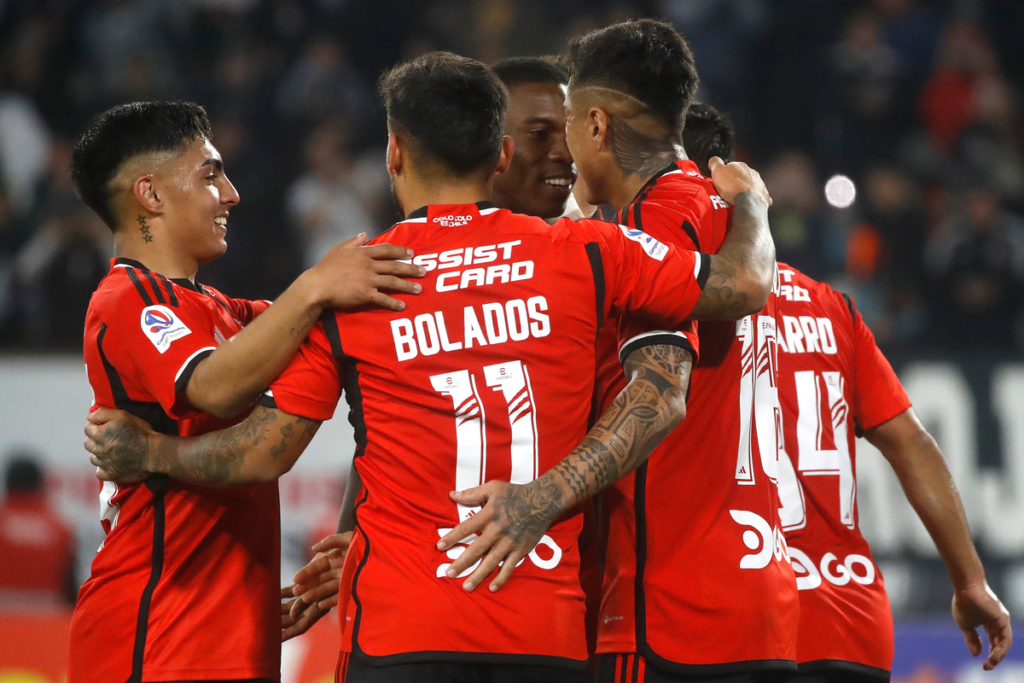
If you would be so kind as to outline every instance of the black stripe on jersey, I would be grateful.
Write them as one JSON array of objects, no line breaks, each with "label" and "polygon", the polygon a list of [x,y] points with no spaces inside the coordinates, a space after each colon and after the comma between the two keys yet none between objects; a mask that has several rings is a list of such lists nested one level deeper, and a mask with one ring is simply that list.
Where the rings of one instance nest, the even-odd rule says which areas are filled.
[{"label": "black stripe on jersey", "polygon": [[153,301],[143,285],[133,267],[129,267],[125,269],[146,306],[153,306]]},{"label": "black stripe on jersey", "polygon": [[167,478],[163,478],[161,483],[155,484],[151,487],[147,484],[154,496],[153,509],[154,518],[153,525],[152,564],[150,576],[141,596],[137,620],[135,640],[133,649],[132,668],[128,683],[141,683],[148,630],[149,613],[153,594],[161,577],[164,563],[164,540],[166,521],[165,516],[164,485]]},{"label": "black stripe on jersey", "polygon": [[161,304],[165,304],[166,302],[162,292],[155,279],[150,271],[142,271],[150,283],[157,301]]},{"label": "black stripe on jersey", "polygon": [[186,412],[192,406],[187,396],[187,387],[199,363],[206,359],[213,353],[214,349],[208,349],[198,353],[189,360],[186,366],[180,370],[177,378],[175,382],[175,404],[172,408],[179,414]]},{"label": "black stripe on jersey", "polygon": [[851,315],[852,322],[856,327],[856,308],[854,303],[852,299],[849,295],[845,293],[841,293],[846,303]]},{"label": "black stripe on jersey", "polygon": [[156,272],[156,277],[160,280],[164,287],[170,304],[175,307],[180,306],[172,284],[167,278]]},{"label": "black stripe on jersey", "polygon": [[130,398],[122,380],[116,369],[109,361],[103,349],[103,344],[108,327],[104,322],[101,327],[96,340],[97,348],[108,379],[115,408],[125,411],[148,422],[155,431],[169,435],[179,435],[178,423],[167,415],[160,404],[156,402],[137,401]]},{"label": "black stripe on jersey", "polygon": [[634,591],[635,634],[638,652],[646,658],[648,666],[653,663],[656,667],[670,673],[685,676],[717,676],[769,670],[796,670],[796,662],[792,660],[771,659],[746,661],[707,665],[693,665],[683,664],[666,659],[653,651],[646,638],[646,608],[644,588],[644,576],[647,559],[646,497],[646,483],[649,461],[645,461],[635,472],[634,488],[636,571]]},{"label": "black stripe on jersey", "polygon": [[833,676],[849,682],[857,681],[883,683],[889,683],[891,676],[890,671],[859,663],[842,660],[818,660],[798,664],[798,675],[806,674],[818,676],[823,675],[827,681]]},{"label": "black stripe on jersey", "polygon": [[646,610],[644,590],[644,574],[646,566],[647,542],[646,517],[646,479],[649,460],[642,464],[635,470],[634,483],[635,541],[636,562],[635,567],[634,602],[635,630],[635,637],[638,650],[647,649],[646,644]]},{"label": "black stripe on jersey", "polygon": [[619,351],[619,355],[620,363],[624,364],[626,359],[633,352],[648,346],[657,345],[668,345],[680,347],[688,351],[693,358],[697,356],[688,338],[678,333],[667,332],[655,333],[648,335],[641,335],[626,342]]},{"label": "black stripe on jersey", "polygon": [[595,288],[596,312],[597,330],[600,330],[604,323],[605,291],[605,277],[600,249],[598,243],[587,243],[585,247],[592,271]]},{"label": "black stripe on jersey", "polygon": [[696,251],[701,251],[700,241],[696,230],[690,222],[684,220],[682,227],[683,231],[688,235],[694,244]]},{"label": "black stripe on jersey", "polygon": [[704,253],[698,253],[700,260],[700,264],[696,279],[699,287],[703,290],[709,277],[711,262],[711,255]]}]

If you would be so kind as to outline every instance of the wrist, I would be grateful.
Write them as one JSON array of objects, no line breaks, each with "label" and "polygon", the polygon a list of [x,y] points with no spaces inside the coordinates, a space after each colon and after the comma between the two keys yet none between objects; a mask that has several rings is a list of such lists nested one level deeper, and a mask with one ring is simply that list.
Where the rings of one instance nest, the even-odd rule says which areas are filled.
[{"label": "wrist", "polygon": [[564,476],[552,469],[547,472],[532,483],[538,487],[546,489],[552,493],[549,497],[555,501],[556,517],[560,515],[573,507],[578,503],[575,493],[569,485]]},{"label": "wrist", "polygon": [[306,309],[318,314],[326,305],[327,297],[314,266],[301,274],[287,290],[293,293],[301,302]]},{"label": "wrist", "polygon": [[168,474],[170,469],[168,459],[162,456],[167,445],[164,436],[157,432],[153,432],[146,435],[146,456],[143,462],[143,468],[147,474]]}]

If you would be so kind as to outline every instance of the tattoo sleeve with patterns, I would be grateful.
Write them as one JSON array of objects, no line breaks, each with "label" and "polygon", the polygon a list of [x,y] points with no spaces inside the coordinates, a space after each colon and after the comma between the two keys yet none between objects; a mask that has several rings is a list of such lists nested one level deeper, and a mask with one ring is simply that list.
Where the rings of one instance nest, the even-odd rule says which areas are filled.
[{"label": "tattoo sleeve with patterns", "polygon": [[599,492],[643,463],[651,452],[685,418],[685,398],[692,366],[692,354],[676,345],[653,345],[636,350],[625,361],[625,371],[631,380],[578,446],[562,461],[535,481],[523,486],[510,486],[494,499],[495,510],[494,521],[505,535],[517,543],[532,536],[538,540],[557,515]]},{"label": "tattoo sleeve with patterns", "polygon": [[173,479],[197,484],[231,486],[270,480],[280,476],[284,463],[276,462],[284,453],[291,456],[288,466],[295,460],[316,433],[321,422],[288,414],[276,409],[257,406],[245,421],[226,429],[194,437],[163,437],[151,458],[150,471],[169,475]]},{"label": "tattoo sleeve with patterns", "polygon": [[768,225],[767,206],[755,198],[748,192],[738,194],[734,209],[730,232],[718,253],[711,257],[709,274],[701,296],[691,315],[691,319],[710,320],[736,320],[761,308],[755,304],[758,295],[765,294],[769,290],[774,271],[775,250]]}]

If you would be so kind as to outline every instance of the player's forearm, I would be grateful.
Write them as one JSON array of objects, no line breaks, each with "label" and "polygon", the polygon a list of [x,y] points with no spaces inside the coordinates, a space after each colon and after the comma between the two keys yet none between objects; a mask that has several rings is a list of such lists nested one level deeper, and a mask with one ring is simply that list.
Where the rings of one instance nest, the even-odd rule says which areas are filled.
[{"label": "player's forearm", "polygon": [[317,431],[320,422],[288,414],[280,410],[258,406],[246,420],[229,428],[194,437],[170,437],[156,434],[150,435],[148,452],[145,458],[146,470],[155,474],[165,474],[179,481],[215,487],[227,487],[273,481],[289,471]]},{"label": "player's forearm", "polygon": [[893,468],[911,505],[922,521],[938,549],[955,588],[960,590],[970,585],[984,583],[985,573],[973,543],[962,503],[951,474],[935,441],[919,422],[911,409],[868,432],[864,435],[882,452]]},{"label": "player's forearm", "polygon": [[591,429],[577,448],[538,480],[535,505],[549,505],[557,515],[573,507],[594,495],[640,466],[661,442],[685,417],[685,400],[692,364],[692,355],[684,349],[673,345],[651,345],[633,352],[625,361],[625,371],[632,379]]},{"label": "player's forearm", "polygon": [[343,533],[354,530],[355,524],[354,508],[356,499],[362,487],[362,480],[353,462],[351,466],[348,478],[346,484],[346,488],[339,518],[337,533]]},{"label": "player's forearm", "polygon": [[226,343],[219,347],[196,367],[187,387],[187,398],[196,409],[211,413],[223,419],[233,418],[250,406],[282,372],[303,341],[323,310],[319,300],[314,276],[308,271],[302,275],[264,312]]},{"label": "player's forearm", "polygon": [[742,192],[736,196],[730,231],[718,253],[712,256],[709,275],[698,303],[690,317],[696,320],[735,320],[759,312],[766,303],[773,284],[775,261],[775,248],[770,232],[767,214],[768,205],[750,192]]}]

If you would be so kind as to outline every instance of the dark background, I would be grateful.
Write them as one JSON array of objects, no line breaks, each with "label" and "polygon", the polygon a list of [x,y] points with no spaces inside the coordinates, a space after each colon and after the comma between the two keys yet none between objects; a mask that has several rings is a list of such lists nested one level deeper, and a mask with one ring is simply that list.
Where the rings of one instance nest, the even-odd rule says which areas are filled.
[{"label": "dark background", "polygon": [[[382,160],[386,132],[374,85],[379,73],[398,61],[434,49],[451,50],[490,62],[508,55],[558,53],[571,35],[626,18],[653,15],[671,20],[692,44],[703,80],[698,97],[731,114],[739,131],[740,157],[761,170],[776,201],[771,216],[780,258],[853,294],[885,348],[964,348],[1016,352],[1024,338],[1020,307],[1024,265],[1024,163],[1021,109],[1024,90],[1024,3],[1011,0],[944,2],[918,0],[669,0],[623,3],[570,0],[377,0],[368,3],[351,0],[0,0],[0,346],[17,349],[80,349],[85,307],[110,255],[109,233],[74,197],[67,173],[73,141],[93,115],[118,102],[147,99],[190,99],[207,106],[215,124],[214,140],[243,199],[232,215],[227,256],[201,269],[200,279],[237,297],[272,298],[331,244],[366,229],[375,235],[395,219]],[[837,172],[853,178],[859,194],[852,208],[829,207],[822,191],[825,180]]]}]

